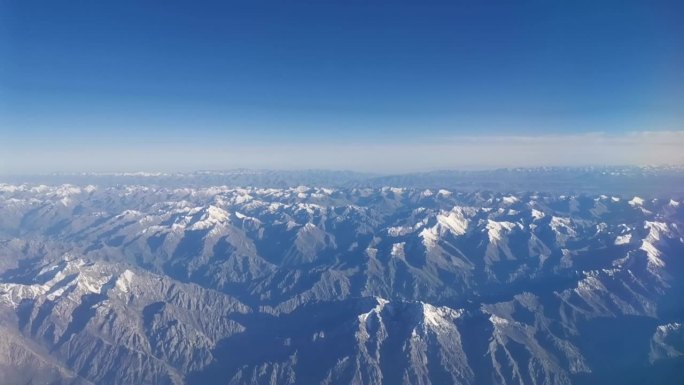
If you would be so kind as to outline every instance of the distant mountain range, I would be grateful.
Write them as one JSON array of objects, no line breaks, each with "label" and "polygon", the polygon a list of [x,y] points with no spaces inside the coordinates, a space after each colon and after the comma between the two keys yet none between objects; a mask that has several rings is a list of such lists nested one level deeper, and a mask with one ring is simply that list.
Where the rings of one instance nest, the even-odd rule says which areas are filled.
[{"label": "distant mountain range", "polygon": [[377,176],[345,172],[230,171],[183,174],[62,175],[3,178],[0,188],[0,370],[3,384],[491,384],[679,384],[684,382],[684,175],[680,168],[547,168]]},{"label": "distant mountain range", "polygon": [[151,186],[170,187],[186,186],[201,187],[219,186],[277,188],[297,187],[301,185],[343,188],[358,187],[380,188],[387,186],[419,188],[446,188],[470,192],[482,190],[505,192],[523,192],[536,191],[566,193],[615,194],[638,194],[660,196],[675,194],[679,196],[684,195],[684,166],[605,166],[601,167],[554,167],[520,168],[471,171],[437,171],[387,175],[342,171],[314,170],[288,171],[239,169],[220,171],[202,171],[182,173],[139,172],[117,173],[71,173],[40,175],[10,175],[0,176],[0,181],[11,183],[63,184],[67,183],[80,185],[89,184],[107,186],[139,184]]}]

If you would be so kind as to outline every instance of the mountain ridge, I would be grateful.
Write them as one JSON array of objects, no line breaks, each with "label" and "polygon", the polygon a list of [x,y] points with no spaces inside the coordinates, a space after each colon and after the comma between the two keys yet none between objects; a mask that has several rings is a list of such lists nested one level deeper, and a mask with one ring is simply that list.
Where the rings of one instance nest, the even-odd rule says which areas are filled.
[{"label": "mountain ridge", "polygon": [[[277,188],[185,187],[1,184],[0,193],[0,249],[4,256],[0,269],[0,326],[13,336],[2,348],[16,353],[0,356],[10,383],[27,382],[23,368],[45,361],[32,380],[50,378],[59,383],[138,383],[327,384],[450,383],[475,384],[575,384],[611,376],[630,382],[614,370],[599,358],[611,353],[648,375],[681,359],[681,334],[676,326],[684,322],[681,303],[684,244],[684,209],[675,193],[669,197],[475,191],[415,188],[303,187]],[[620,351],[612,329],[632,332],[631,349]]]}]

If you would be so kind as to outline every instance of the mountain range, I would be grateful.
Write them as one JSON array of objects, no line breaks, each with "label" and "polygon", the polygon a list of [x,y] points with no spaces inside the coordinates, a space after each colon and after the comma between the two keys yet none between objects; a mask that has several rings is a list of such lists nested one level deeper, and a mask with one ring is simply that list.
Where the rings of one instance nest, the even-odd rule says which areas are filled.
[{"label": "mountain range", "polygon": [[183,174],[54,175],[6,178],[0,187],[0,371],[6,384],[546,384],[645,383],[678,384],[684,381],[684,186],[682,169],[628,168],[557,169],[552,168],[378,176],[354,173],[252,171],[248,170]]}]

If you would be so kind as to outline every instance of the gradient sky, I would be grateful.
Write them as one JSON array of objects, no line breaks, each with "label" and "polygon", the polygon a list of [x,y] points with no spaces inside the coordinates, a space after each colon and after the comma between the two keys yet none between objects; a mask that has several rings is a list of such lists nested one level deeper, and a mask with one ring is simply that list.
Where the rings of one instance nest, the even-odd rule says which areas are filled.
[{"label": "gradient sky", "polygon": [[0,0],[0,172],[179,170],[238,167],[355,169],[380,171],[537,165],[654,163],[684,163],[684,57],[684,2],[680,1],[401,1],[64,1]]}]

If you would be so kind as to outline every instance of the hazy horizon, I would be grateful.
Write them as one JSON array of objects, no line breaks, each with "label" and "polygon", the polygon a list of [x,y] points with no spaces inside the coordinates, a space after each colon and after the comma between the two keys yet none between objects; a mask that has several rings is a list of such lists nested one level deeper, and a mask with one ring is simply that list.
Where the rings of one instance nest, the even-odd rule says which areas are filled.
[{"label": "hazy horizon", "polygon": [[325,142],[294,144],[267,144],[239,143],[235,144],[197,143],[193,145],[174,143],[149,143],[120,146],[84,148],[80,143],[67,147],[37,147],[32,143],[25,147],[17,146],[3,150],[0,159],[0,175],[94,172],[185,172],[201,170],[246,169],[300,170],[309,169],[344,170],[377,173],[400,173],[449,169],[463,169],[468,170],[523,167],[567,166],[684,165],[684,131],[654,131],[621,134],[591,133],[576,135],[504,136],[475,136],[456,138],[444,138],[441,142],[426,140],[409,143],[399,141],[361,144],[344,143],[336,144]]}]

